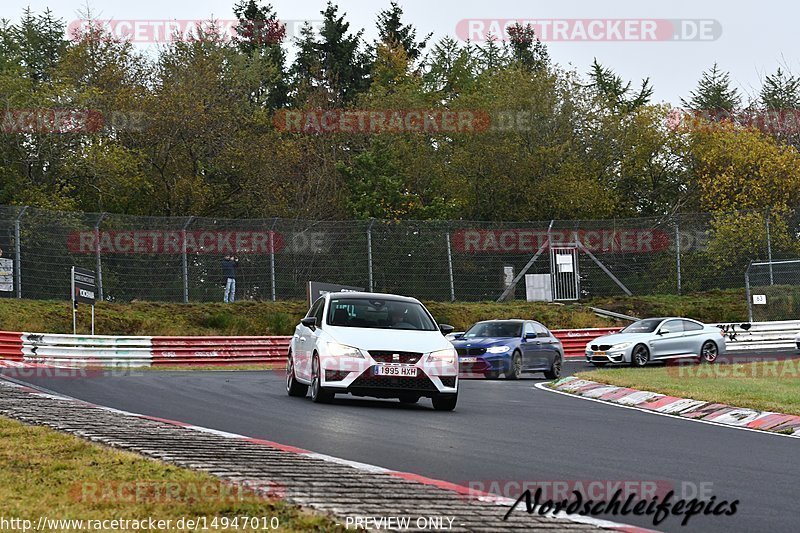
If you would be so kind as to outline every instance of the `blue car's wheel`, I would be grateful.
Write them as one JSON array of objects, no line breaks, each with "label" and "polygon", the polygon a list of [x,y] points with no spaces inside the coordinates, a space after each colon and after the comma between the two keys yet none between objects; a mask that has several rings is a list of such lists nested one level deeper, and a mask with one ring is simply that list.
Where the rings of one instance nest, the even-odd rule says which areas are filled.
[{"label": "blue car's wheel", "polygon": [[506,373],[506,379],[514,380],[520,378],[522,371],[522,359],[520,351],[515,351],[512,357],[510,369]]}]

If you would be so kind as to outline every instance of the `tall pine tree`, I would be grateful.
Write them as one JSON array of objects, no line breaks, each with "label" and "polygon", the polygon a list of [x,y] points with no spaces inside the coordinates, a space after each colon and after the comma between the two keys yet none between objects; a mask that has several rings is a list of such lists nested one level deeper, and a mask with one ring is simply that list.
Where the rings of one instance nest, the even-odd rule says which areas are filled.
[{"label": "tall pine tree", "polygon": [[595,58],[588,76],[592,81],[591,85],[616,111],[631,112],[643,106],[648,104],[653,94],[653,90],[648,78],[644,79],[638,92],[633,93],[630,82],[625,83],[622,78],[611,69],[603,66]]},{"label": "tall pine tree", "polygon": [[416,29],[411,25],[403,24],[402,20],[403,10],[396,2],[391,2],[390,8],[382,11],[378,14],[377,25],[379,36],[379,42],[376,44],[383,44],[391,47],[400,46],[404,49],[406,57],[412,62],[418,60],[421,56],[432,34],[431,32],[420,41],[416,41]]},{"label": "tall pine tree", "polygon": [[261,6],[256,0],[240,0],[235,6],[233,10],[238,22],[234,41],[239,51],[246,55],[263,67],[260,73],[262,80],[261,89],[254,99],[265,102],[266,107],[273,109],[285,106],[287,102],[289,89],[286,79],[285,52],[282,45],[286,32],[285,25],[278,20],[277,15],[270,4]]},{"label": "tall pine tree", "polygon": [[796,109],[800,108],[800,78],[790,73],[786,73],[779,67],[775,74],[766,76],[759,97],[761,106],[765,109],[770,110],[783,110]]},{"label": "tall pine tree", "polygon": [[709,113],[712,117],[719,118],[724,114],[728,115],[738,110],[741,104],[741,98],[737,89],[731,86],[730,74],[720,70],[716,62],[711,69],[703,73],[696,90],[691,92],[689,100],[682,99],[683,105],[692,110],[699,113]]}]

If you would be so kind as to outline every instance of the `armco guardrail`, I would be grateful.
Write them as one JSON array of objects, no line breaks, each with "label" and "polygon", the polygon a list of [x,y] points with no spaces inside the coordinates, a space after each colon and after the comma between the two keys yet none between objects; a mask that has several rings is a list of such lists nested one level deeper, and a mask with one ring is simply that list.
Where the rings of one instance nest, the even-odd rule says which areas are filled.
[{"label": "armco guardrail", "polygon": [[160,337],[138,336],[90,336],[59,334],[0,332],[0,359],[57,365],[138,366],[196,364],[212,364],[263,363],[283,361],[287,354],[290,337]]},{"label": "armco guardrail", "polygon": [[282,361],[286,358],[291,337],[262,337],[252,336],[250,337],[152,337],[152,352],[154,365],[172,364],[223,364],[269,362]]},{"label": "armco guardrail", "polygon": [[564,355],[566,359],[575,358],[581,358],[585,357],[585,348],[587,343],[595,338],[617,332],[622,328],[616,327],[614,328],[601,328],[581,329],[559,330],[552,330],[553,335],[561,341],[564,348]]},{"label": "armco guardrail", "polygon": [[736,323],[718,324],[726,333],[726,345],[729,352],[752,350],[784,349],[797,348],[795,339],[800,330],[800,321],[774,321],[770,322]]},{"label": "armco guardrail", "polygon": [[23,348],[22,333],[16,332],[0,332],[0,359],[15,361],[23,361]]}]

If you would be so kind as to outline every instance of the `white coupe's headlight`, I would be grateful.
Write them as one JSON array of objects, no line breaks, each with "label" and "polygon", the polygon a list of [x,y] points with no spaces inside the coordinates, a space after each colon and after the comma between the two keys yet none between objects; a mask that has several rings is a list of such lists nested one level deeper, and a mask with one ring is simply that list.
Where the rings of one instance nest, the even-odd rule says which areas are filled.
[{"label": "white coupe's headlight", "polygon": [[345,357],[364,358],[363,353],[357,348],[340,344],[335,342],[328,342],[327,345],[328,355],[335,357]]},{"label": "white coupe's headlight", "polygon": [[623,350],[631,346],[633,344],[629,342],[618,344],[612,346],[611,351],[614,351]]},{"label": "white coupe's headlight", "polygon": [[457,355],[455,348],[449,348],[447,349],[431,352],[428,357],[428,360],[432,362],[439,362],[445,364],[454,364],[456,359]]},{"label": "white coupe's headlight", "polygon": [[496,354],[505,353],[509,351],[511,347],[507,346],[495,346],[487,349],[487,353]]}]

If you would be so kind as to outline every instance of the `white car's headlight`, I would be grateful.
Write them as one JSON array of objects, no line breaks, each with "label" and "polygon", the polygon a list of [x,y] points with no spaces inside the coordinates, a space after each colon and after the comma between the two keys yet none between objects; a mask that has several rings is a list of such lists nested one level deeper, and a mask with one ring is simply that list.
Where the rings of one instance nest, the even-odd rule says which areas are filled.
[{"label": "white car's headlight", "polygon": [[612,346],[611,351],[614,351],[623,350],[631,346],[633,344],[629,342],[625,342],[627,343],[623,343],[617,344]]},{"label": "white car's headlight", "polygon": [[364,358],[364,354],[357,348],[340,344],[335,342],[328,342],[327,345],[328,355],[335,357],[345,357]]},{"label": "white car's headlight", "polygon": [[428,361],[433,362],[439,362],[445,364],[454,364],[456,359],[457,355],[455,348],[449,348],[447,349],[431,352],[428,357]]},{"label": "white car's headlight", "polygon": [[487,349],[487,353],[496,354],[505,353],[509,351],[511,347],[507,346],[495,346]]}]

